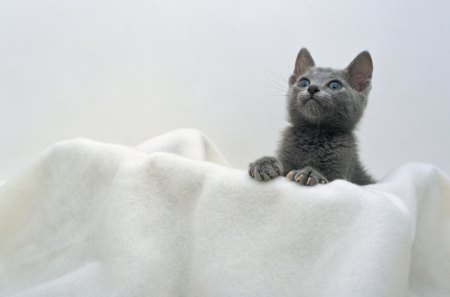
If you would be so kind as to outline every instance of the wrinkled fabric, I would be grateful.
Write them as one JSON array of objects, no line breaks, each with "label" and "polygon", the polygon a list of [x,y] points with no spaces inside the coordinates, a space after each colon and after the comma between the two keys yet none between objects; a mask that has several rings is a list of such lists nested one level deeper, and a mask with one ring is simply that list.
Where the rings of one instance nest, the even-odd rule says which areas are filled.
[{"label": "wrinkled fabric", "polygon": [[45,151],[35,162],[0,185],[0,296],[155,296],[226,297],[247,296],[402,297],[450,297],[450,180],[443,172],[431,165],[414,163],[400,166],[376,184],[363,187],[341,180],[313,187],[300,186],[281,177],[264,183],[251,179],[246,171],[231,168],[216,146],[197,130],[181,129],[152,139],[134,148],[79,139],[57,143]]}]

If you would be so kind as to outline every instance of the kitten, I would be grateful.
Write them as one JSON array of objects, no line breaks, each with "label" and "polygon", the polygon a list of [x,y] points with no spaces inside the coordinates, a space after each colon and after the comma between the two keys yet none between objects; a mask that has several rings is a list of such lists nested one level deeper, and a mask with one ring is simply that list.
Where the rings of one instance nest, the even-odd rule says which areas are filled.
[{"label": "kitten", "polygon": [[373,67],[371,56],[367,51],[361,52],[344,70],[316,67],[313,59],[307,49],[301,48],[296,60],[294,71],[289,80],[289,87],[287,99],[288,120],[290,124],[285,130],[282,136],[282,140],[277,151],[277,158],[271,157],[264,157],[250,164],[249,169],[249,175],[259,181],[266,181],[279,176],[285,176],[290,181],[294,181],[302,185],[311,186],[318,184],[325,184],[336,179],[345,179],[361,186],[376,182],[364,169],[359,160],[354,132],[355,128],[363,114],[371,86]]}]

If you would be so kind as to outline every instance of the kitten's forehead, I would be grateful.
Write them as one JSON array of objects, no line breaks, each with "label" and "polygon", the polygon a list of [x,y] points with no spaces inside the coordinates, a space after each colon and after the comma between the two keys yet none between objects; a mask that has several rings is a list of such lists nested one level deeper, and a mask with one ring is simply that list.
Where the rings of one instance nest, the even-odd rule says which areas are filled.
[{"label": "kitten's forehead", "polygon": [[342,70],[338,70],[330,68],[317,67],[313,67],[308,71],[304,75],[310,78],[320,80],[324,80],[340,78],[344,78],[344,75]]}]

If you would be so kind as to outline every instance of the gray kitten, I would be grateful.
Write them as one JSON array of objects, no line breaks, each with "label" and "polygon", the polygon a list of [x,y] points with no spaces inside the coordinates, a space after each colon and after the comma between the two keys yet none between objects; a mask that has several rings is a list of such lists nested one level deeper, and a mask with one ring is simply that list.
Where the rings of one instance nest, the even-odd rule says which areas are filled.
[{"label": "gray kitten", "polygon": [[373,178],[367,174],[359,160],[354,132],[356,126],[362,116],[367,103],[367,98],[370,90],[373,67],[371,56],[367,51],[361,52],[344,70],[316,67],[313,59],[307,49],[302,48],[297,56],[294,72],[290,78],[287,99],[288,120],[290,124],[285,130],[282,136],[282,140],[277,151],[277,158],[271,157],[264,157],[250,164],[249,169],[249,175],[259,181],[266,181],[279,176],[285,176],[289,180],[308,186],[327,183],[336,179],[344,179],[359,185],[364,185],[376,182]]}]

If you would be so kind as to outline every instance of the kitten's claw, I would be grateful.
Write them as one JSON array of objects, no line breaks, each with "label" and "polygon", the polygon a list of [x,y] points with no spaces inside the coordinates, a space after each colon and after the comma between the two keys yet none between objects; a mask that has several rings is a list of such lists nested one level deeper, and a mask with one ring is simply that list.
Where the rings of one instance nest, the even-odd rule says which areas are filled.
[{"label": "kitten's claw", "polygon": [[298,170],[293,170],[289,172],[286,176],[286,179],[290,181],[294,181],[298,183],[299,184],[307,186],[313,186],[317,184],[324,184],[328,183],[328,181],[320,172],[315,169],[311,167],[305,167],[305,168]]},{"label": "kitten's claw", "polygon": [[274,168],[278,175],[281,175],[280,170],[278,167],[279,166],[274,166]]},{"label": "kitten's claw", "polygon": [[301,183],[303,176],[303,174],[299,174],[298,176],[296,173],[296,176],[295,181],[299,183]]},{"label": "kitten's claw", "polygon": [[248,172],[251,177],[259,181],[266,181],[282,175],[283,171],[283,165],[276,158],[270,157],[264,157],[250,164]]},{"label": "kitten's claw", "polygon": [[295,175],[295,171],[291,171],[286,175],[286,179],[290,181],[292,181],[293,176]]}]

